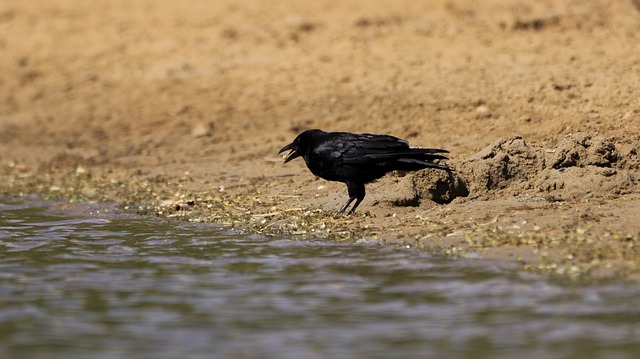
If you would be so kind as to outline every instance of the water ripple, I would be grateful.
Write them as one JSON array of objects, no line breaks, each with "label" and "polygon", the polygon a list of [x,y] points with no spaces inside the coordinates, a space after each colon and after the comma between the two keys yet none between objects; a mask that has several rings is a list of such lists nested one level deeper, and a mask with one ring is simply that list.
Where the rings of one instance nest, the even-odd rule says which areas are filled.
[{"label": "water ripple", "polygon": [[640,347],[640,310],[637,304],[640,288],[627,283],[593,283],[565,285],[539,276],[504,270],[480,259],[450,260],[406,249],[384,247],[369,243],[354,244],[249,235],[200,224],[175,224],[134,216],[100,205],[66,207],[55,203],[4,201],[0,206],[0,357],[63,358],[174,358],[178,357],[345,358],[485,357],[500,358],[575,357],[634,358]]}]

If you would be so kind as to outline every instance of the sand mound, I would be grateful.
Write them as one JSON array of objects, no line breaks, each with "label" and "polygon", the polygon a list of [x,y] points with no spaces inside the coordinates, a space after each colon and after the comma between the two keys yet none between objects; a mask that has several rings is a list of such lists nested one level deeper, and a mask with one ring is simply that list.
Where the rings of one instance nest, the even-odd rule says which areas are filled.
[{"label": "sand mound", "polygon": [[554,148],[549,149],[529,144],[520,136],[502,139],[471,156],[460,161],[450,161],[456,170],[451,177],[434,171],[425,171],[418,174],[414,180],[417,194],[422,198],[430,199],[438,203],[448,203],[457,198],[480,199],[489,199],[525,195],[537,195],[553,200],[599,197],[607,198],[630,192],[637,182],[637,176],[634,170],[638,168],[638,145],[634,146],[627,155],[622,155],[611,140],[596,133],[576,133],[568,136]]}]

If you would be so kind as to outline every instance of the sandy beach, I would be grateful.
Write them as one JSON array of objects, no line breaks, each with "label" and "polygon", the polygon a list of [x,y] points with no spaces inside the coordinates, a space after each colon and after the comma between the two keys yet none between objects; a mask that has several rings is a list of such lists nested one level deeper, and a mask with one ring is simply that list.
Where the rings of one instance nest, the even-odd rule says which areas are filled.
[{"label": "sandy beach", "polygon": [[[640,176],[640,3],[636,1],[482,1],[327,1],[119,1],[37,1],[0,3],[0,193],[9,196],[35,194],[45,199],[104,202],[173,220],[212,222],[267,234],[292,234],[338,240],[362,240],[414,247],[442,255],[485,258],[528,270],[562,276],[640,278]],[[385,133],[409,140],[412,146],[449,149],[449,165],[456,169],[454,183],[437,171],[391,174],[367,187],[367,197],[352,217],[335,215],[347,196],[345,184],[316,179],[299,159],[284,165],[277,151],[306,128],[364,133]]]}]

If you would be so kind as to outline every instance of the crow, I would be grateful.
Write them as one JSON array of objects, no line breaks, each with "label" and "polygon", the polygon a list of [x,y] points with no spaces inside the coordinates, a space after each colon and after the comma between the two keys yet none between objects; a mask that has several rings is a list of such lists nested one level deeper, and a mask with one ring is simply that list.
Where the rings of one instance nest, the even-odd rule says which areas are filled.
[{"label": "crow", "polygon": [[432,162],[436,160],[444,160],[449,159],[440,153],[448,153],[448,150],[429,148],[410,148],[408,142],[390,135],[374,134],[357,134],[345,132],[327,132],[317,129],[312,129],[300,133],[293,142],[283,147],[278,153],[290,151],[284,160],[285,164],[297,157],[303,157],[309,170],[315,175],[329,181],[336,181],[345,183],[348,189],[349,199],[338,213],[343,213],[355,199],[356,202],[347,214],[352,214],[365,197],[365,184],[372,182],[382,177],[389,172],[397,170],[404,171],[412,171],[429,168],[451,171],[449,167],[444,164]]}]

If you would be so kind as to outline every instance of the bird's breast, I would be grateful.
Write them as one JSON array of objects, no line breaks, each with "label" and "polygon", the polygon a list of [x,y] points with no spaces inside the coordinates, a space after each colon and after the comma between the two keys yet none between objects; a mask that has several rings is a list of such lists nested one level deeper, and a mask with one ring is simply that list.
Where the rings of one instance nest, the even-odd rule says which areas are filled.
[{"label": "bird's breast", "polygon": [[308,156],[305,156],[305,162],[308,168],[314,175],[329,181],[344,181],[344,175],[343,177],[344,168],[338,164],[335,159],[331,160],[331,159],[328,160],[321,157],[316,156],[312,157]]}]

